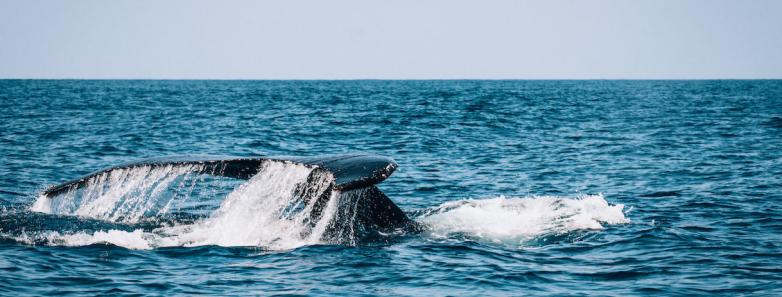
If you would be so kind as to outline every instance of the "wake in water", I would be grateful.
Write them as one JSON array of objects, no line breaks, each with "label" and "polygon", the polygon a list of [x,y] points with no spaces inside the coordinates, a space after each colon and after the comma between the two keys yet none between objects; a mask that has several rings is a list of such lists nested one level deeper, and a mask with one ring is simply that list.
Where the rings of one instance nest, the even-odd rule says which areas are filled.
[{"label": "wake in water", "polygon": [[491,199],[451,201],[426,211],[417,219],[427,226],[426,230],[433,237],[465,236],[479,240],[500,243],[520,245],[537,237],[548,235],[559,235],[578,230],[602,230],[604,224],[614,224],[629,223],[623,212],[624,205],[609,205],[602,195],[587,195],[574,198],[569,198],[546,196],[518,198],[510,198],[500,197]]},{"label": "wake in water", "polygon": [[[221,246],[252,246],[276,250],[284,250],[313,244],[359,244],[361,212],[371,208],[360,204],[371,188],[342,192],[333,188],[334,178],[328,171],[290,162],[265,162],[250,180],[237,186],[236,181],[206,180],[199,165],[124,168],[110,171],[91,178],[83,188],[73,189],[55,198],[40,196],[30,209],[36,212],[120,224],[123,228],[98,228],[72,232],[60,231],[23,232],[13,238],[27,243],[73,246],[107,243],[133,249],[150,249],[159,247],[216,245]],[[422,212],[414,218],[417,230],[435,238],[462,236],[483,241],[519,245],[540,236],[566,233],[578,230],[599,230],[606,224],[628,223],[622,211],[624,205],[611,205],[600,195],[573,198],[553,197],[497,198],[489,199],[452,201]],[[176,220],[177,214],[201,211],[210,210],[194,220]],[[212,191],[200,192],[203,187],[204,182],[210,183]],[[218,205],[214,201],[219,197],[225,197]],[[154,227],[139,227],[151,222]]]}]

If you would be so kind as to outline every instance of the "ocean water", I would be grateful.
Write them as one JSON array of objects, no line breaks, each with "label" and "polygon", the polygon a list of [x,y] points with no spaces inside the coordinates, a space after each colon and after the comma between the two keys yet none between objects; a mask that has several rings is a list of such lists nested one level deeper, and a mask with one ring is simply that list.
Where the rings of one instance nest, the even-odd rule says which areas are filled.
[{"label": "ocean water", "polygon": [[[782,80],[720,81],[142,81],[0,80],[0,295],[192,295],[383,295],[387,296],[564,295],[782,295]],[[294,164],[271,163],[247,182],[201,176],[193,166],[133,169],[112,173],[83,191],[48,200],[39,196],[43,189],[101,168],[144,158],[176,155],[311,156],[356,152],[394,157],[400,168],[378,187],[421,226],[420,230],[386,233],[380,241],[337,240],[324,235],[326,224],[342,215],[337,204],[326,205],[322,219],[309,227],[303,222],[307,207],[293,209],[291,192],[305,181],[313,169]],[[329,175],[307,185],[315,193],[325,193]]]}]

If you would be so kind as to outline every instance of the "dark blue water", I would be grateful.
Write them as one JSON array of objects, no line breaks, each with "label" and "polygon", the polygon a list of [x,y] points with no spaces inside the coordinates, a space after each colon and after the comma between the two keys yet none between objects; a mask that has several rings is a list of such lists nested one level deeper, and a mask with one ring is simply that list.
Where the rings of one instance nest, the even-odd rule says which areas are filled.
[{"label": "dark blue water", "polygon": [[[0,295],[96,294],[335,295],[656,295],[661,294],[782,295],[782,81],[180,81],[1,81],[0,87]],[[34,212],[29,210],[42,189],[100,168],[143,158],[184,154],[313,156],[349,152],[367,152],[393,157],[401,167],[379,187],[427,231],[389,235],[388,241],[346,244],[298,242],[292,246],[225,244],[166,244],[142,232],[209,218],[208,211],[184,217],[161,214],[136,223],[121,223],[81,216]],[[223,201],[226,195],[214,192],[191,199]],[[269,230],[281,237],[285,230]]]}]

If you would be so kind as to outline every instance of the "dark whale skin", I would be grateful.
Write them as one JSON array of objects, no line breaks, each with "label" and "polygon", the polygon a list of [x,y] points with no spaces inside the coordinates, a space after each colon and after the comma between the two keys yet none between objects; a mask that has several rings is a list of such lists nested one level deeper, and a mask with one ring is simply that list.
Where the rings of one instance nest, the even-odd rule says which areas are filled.
[{"label": "dark whale skin", "polygon": [[146,166],[157,167],[176,165],[189,165],[194,164],[205,165],[201,173],[243,179],[248,179],[258,173],[259,168],[263,162],[276,161],[296,163],[308,166],[321,168],[332,173],[335,179],[335,189],[342,190],[350,190],[372,186],[384,180],[391,175],[398,166],[394,160],[390,158],[371,154],[349,154],[312,157],[247,157],[225,156],[179,156],[145,159],[110,167],[90,173],[78,178],[48,188],[42,192],[46,197],[52,197],[68,191],[68,190],[81,187],[90,179],[101,174],[114,170]]}]

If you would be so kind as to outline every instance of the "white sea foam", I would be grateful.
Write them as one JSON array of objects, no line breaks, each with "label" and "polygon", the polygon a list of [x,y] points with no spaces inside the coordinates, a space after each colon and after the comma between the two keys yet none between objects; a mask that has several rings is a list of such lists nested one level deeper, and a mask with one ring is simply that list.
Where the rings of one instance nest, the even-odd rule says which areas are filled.
[{"label": "white sea foam", "polygon": [[428,211],[417,219],[428,227],[428,234],[437,237],[446,237],[457,234],[492,242],[500,243],[521,244],[536,237],[551,234],[562,234],[577,230],[601,230],[604,224],[618,224],[630,222],[624,215],[622,204],[610,205],[602,195],[586,195],[573,198],[547,196],[516,198],[499,197],[490,199],[466,200],[448,202]]},{"label": "white sea foam", "polygon": [[43,233],[41,237],[51,244],[55,245],[70,246],[82,246],[100,243],[106,243],[131,249],[152,249],[151,240],[151,235],[140,230],[129,231],[117,230],[109,230],[107,231],[98,231],[90,234],[83,232],[79,232],[71,234],[63,234],[56,232]]}]

